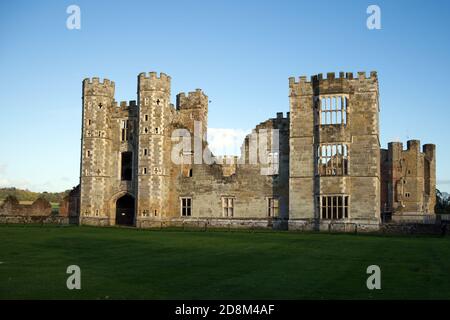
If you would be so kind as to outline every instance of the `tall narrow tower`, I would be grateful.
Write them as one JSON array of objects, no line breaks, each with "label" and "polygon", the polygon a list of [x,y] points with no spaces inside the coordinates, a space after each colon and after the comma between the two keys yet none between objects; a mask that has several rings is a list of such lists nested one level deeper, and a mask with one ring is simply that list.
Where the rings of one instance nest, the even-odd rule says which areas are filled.
[{"label": "tall narrow tower", "polygon": [[142,220],[157,219],[167,216],[171,209],[169,198],[171,159],[170,156],[171,149],[170,142],[171,133],[169,129],[173,107],[170,104],[170,94],[171,78],[162,72],[158,77],[157,72],[150,72],[149,74],[141,73],[138,77],[139,122],[138,153],[138,185],[137,192],[138,196],[137,213],[137,227],[141,224]]},{"label": "tall narrow tower", "polygon": [[336,79],[334,73],[328,73],[326,80],[321,74],[312,77],[310,82],[303,76],[298,83],[294,78],[289,78],[290,94],[290,208],[289,225],[290,229],[301,228],[326,229],[338,225],[344,228],[378,228],[380,217],[380,166],[378,80],[376,72],[372,72],[368,78],[364,72],[359,72],[357,78],[353,78],[353,74],[341,72]]},{"label": "tall narrow tower", "polygon": [[109,210],[108,203],[110,190],[111,164],[111,132],[110,125],[115,85],[107,79],[102,82],[97,78],[83,80],[83,91],[82,142],[80,182],[81,183],[80,210],[80,224],[109,225]]}]

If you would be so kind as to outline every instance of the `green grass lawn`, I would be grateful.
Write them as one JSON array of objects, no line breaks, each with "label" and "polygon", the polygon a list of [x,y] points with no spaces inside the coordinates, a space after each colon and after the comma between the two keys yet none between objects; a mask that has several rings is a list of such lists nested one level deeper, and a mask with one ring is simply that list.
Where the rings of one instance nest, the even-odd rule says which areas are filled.
[{"label": "green grass lawn", "polygon": [[[332,299],[450,299],[450,238],[300,233],[278,232],[211,232],[153,231],[113,228],[38,226],[4,226],[0,227],[0,299],[131,299]],[[382,273],[382,290],[369,291],[366,286],[366,267],[373,264],[380,265]],[[66,286],[66,267],[73,264],[80,266],[82,274],[82,290],[68,290]]]}]

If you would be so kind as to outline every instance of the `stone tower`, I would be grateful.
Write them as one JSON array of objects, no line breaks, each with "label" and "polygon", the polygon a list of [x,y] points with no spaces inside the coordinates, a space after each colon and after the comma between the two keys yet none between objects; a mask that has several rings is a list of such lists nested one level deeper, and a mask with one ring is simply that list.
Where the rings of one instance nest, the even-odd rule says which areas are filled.
[{"label": "stone tower", "polygon": [[421,153],[419,140],[409,140],[407,143],[407,149],[403,151],[403,144],[400,142],[390,142],[387,149],[381,149],[381,168],[382,172],[381,177],[381,210],[384,215],[386,220],[422,220],[424,215],[434,214],[434,209],[436,202],[436,179],[435,172],[436,168],[435,157],[436,150],[434,144],[425,144]]},{"label": "stone tower", "polygon": [[340,73],[337,79],[334,73],[328,73],[326,80],[321,74],[312,77],[310,82],[303,76],[297,83],[294,78],[289,78],[290,94],[290,198],[289,229],[302,228],[327,229],[332,224],[340,224],[345,229],[349,225],[370,228],[378,228],[380,217],[380,165],[378,85],[377,73],[372,72],[368,78],[364,72],[359,72],[357,78],[353,78],[353,73]]},{"label": "stone tower", "polygon": [[115,84],[107,79],[102,82],[97,78],[83,80],[82,102],[83,104],[82,127],[82,147],[80,173],[81,186],[80,195],[80,217],[81,223],[88,223],[93,220],[102,222],[95,224],[108,224],[109,209],[108,204],[110,189],[111,167],[111,159],[110,155],[112,142],[111,141],[111,116],[113,108],[113,103]]},{"label": "stone tower", "polygon": [[141,220],[165,217],[169,216],[172,208],[169,199],[170,177],[171,168],[170,149],[170,142],[171,134],[170,126],[173,109],[170,104],[171,78],[162,72],[159,77],[155,71],[148,74],[142,73],[138,75],[138,90],[139,120],[138,148],[137,199],[137,219],[139,224]]}]

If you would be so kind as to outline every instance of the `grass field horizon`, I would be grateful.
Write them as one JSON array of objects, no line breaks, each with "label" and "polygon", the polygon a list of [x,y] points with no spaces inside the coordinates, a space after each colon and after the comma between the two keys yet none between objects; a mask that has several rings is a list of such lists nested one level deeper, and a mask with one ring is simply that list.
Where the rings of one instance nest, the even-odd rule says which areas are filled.
[{"label": "grass field horizon", "polygon": [[[0,225],[0,299],[450,299],[450,237],[361,235],[348,234],[230,231],[190,231],[172,230],[154,231],[126,228],[71,227],[46,226]],[[66,268],[70,265],[78,265],[81,269],[81,290],[68,290],[66,286]],[[370,265],[378,265],[381,269],[381,290],[368,290],[366,286],[366,268]]]}]

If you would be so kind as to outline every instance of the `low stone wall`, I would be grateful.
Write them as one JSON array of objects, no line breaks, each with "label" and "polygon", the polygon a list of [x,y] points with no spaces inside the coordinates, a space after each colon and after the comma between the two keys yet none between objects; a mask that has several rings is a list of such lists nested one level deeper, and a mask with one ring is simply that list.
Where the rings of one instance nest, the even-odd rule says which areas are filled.
[{"label": "low stone wall", "polygon": [[387,223],[382,225],[381,224],[380,233],[391,234],[400,234],[423,235],[442,235],[450,233],[450,226],[445,223],[440,224],[434,224],[412,223]]},{"label": "low stone wall", "polygon": [[99,217],[80,217],[80,222],[79,220],[80,225],[97,226],[110,226],[111,224],[109,218]]},{"label": "low stone wall", "polygon": [[138,219],[136,226],[139,228],[153,229],[172,228],[170,227],[188,229],[204,229],[204,230],[217,228],[226,229],[271,229],[275,226],[271,219],[230,219],[222,218],[224,219],[216,218],[186,218],[184,219],[178,218],[172,219],[163,219],[159,220],[149,219]]},{"label": "low stone wall", "polygon": [[323,221],[312,219],[305,219],[303,220],[288,220],[288,230],[293,231],[310,231],[333,232],[345,232],[349,233],[368,232],[377,232],[381,226],[373,221],[359,221],[351,222],[329,221]]},{"label": "low stone wall", "polygon": [[[212,219],[200,218],[175,218],[171,219],[138,219],[136,228],[151,229],[178,228],[185,230],[191,229],[196,230],[229,229],[228,230],[238,229],[247,230],[277,230],[302,231],[309,232],[314,231],[344,233],[365,233],[370,232],[382,234],[432,235],[439,235],[450,234],[450,222],[445,222],[433,224],[413,223],[404,223],[394,222],[377,225],[372,223],[352,222],[336,222],[322,221],[318,223],[313,220],[294,220],[272,219],[238,219],[216,218]],[[51,224],[58,225],[79,224],[78,217],[51,216],[46,216],[6,215],[0,214],[0,224]],[[109,218],[99,217],[83,217],[80,224],[92,226],[111,226]]]},{"label": "low stone wall", "polygon": [[61,225],[70,224],[70,221],[68,217],[54,216],[40,216],[32,215],[34,216],[16,215],[0,215],[0,224],[56,224]]},{"label": "low stone wall", "polygon": [[391,221],[397,223],[406,223],[410,224],[412,223],[431,224],[435,224],[437,220],[436,221],[437,216],[433,214],[427,214],[425,215],[421,214],[417,214],[403,213],[401,214],[397,213],[397,214],[391,216]]}]

